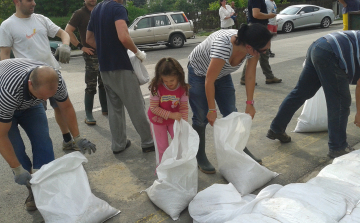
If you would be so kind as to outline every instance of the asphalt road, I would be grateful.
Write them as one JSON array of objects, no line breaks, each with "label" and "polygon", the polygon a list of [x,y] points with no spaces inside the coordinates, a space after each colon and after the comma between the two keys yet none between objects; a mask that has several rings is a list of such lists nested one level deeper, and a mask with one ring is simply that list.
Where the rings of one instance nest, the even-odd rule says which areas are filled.
[{"label": "asphalt road", "polygon": [[[282,174],[268,183],[286,184],[305,181],[330,161],[326,156],[327,150],[327,132],[308,134],[291,133],[302,110],[299,109],[287,129],[293,140],[290,144],[283,145],[277,141],[268,140],[265,136],[270,124],[276,113],[281,102],[295,85],[301,71],[306,51],[310,44],[318,38],[328,33],[341,30],[342,26],[336,25],[326,29],[315,28],[302,30],[287,34],[280,34],[272,41],[272,51],[277,55],[269,60],[275,76],[284,80],[281,84],[265,85],[265,78],[260,69],[257,69],[257,79],[258,85],[255,90],[255,105],[257,112],[253,121],[251,133],[248,143],[248,148],[256,155],[262,158],[265,167]],[[169,217],[151,202],[145,193],[138,193],[149,187],[156,178],[154,174],[155,166],[155,153],[143,154],[140,147],[140,140],[128,116],[127,120],[127,136],[132,142],[131,147],[119,155],[113,155],[110,148],[111,138],[107,117],[101,115],[99,102],[97,99],[94,106],[94,115],[97,120],[97,125],[89,127],[84,122],[84,107],[83,102],[85,85],[84,80],[84,62],[82,57],[73,57],[69,64],[62,65],[62,73],[65,79],[71,100],[75,108],[81,134],[96,144],[98,149],[96,153],[91,155],[86,155],[90,162],[84,164],[93,193],[98,197],[106,201],[112,206],[121,210],[121,214],[106,222],[173,222]],[[39,223],[44,221],[39,212],[26,212],[23,205],[26,197],[26,188],[14,184],[12,174],[5,161],[0,157],[0,223],[25,223],[30,222]],[[198,37],[186,43],[182,49],[170,49],[166,47],[159,47],[155,50],[148,50],[145,64],[150,74],[153,75],[155,64],[161,57],[168,56],[176,58],[186,69],[187,57],[192,50],[204,37]],[[65,154],[61,149],[62,136],[53,116],[53,112],[50,108],[47,112],[51,137],[53,142],[56,159]],[[239,84],[241,69],[231,75],[236,89],[237,107],[240,112],[245,110],[245,88]],[[351,124],[355,114],[354,93],[355,86],[350,87],[353,96],[348,129],[348,140],[351,145],[357,144],[360,140],[357,128]],[[213,175],[207,175],[199,172],[199,191],[215,183],[227,183],[218,172]],[[207,153],[211,162],[217,167],[212,128],[207,127]],[[193,222],[186,209],[181,215],[179,222]],[[141,86],[147,108],[149,103],[147,86]],[[29,142],[24,135],[27,152],[31,155]]]}]

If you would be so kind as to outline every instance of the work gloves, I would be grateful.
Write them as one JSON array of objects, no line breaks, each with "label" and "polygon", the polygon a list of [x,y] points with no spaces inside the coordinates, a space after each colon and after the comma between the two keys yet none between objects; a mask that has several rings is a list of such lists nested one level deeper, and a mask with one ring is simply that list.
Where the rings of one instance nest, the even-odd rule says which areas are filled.
[{"label": "work gloves", "polygon": [[70,58],[71,50],[70,46],[69,46],[65,44],[61,44],[61,46],[57,48],[55,54],[55,58],[58,58],[59,62],[64,63],[69,63]]},{"label": "work gloves", "polygon": [[96,150],[96,145],[92,143],[86,139],[85,138],[81,138],[80,135],[76,137],[75,136],[74,141],[75,143],[83,154],[85,154],[87,151],[90,155],[91,154],[91,150],[94,154]]},{"label": "work gloves", "polygon": [[12,168],[14,174],[14,178],[15,182],[21,185],[25,185],[30,186],[30,184],[29,182],[31,179],[32,178],[30,173],[21,166],[23,165],[18,166],[20,167]]},{"label": "work gloves", "polygon": [[137,58],[143,62],[146,58],[146,53],[144,51],[140,51],[138,48],[137,51],[135,54]]}]

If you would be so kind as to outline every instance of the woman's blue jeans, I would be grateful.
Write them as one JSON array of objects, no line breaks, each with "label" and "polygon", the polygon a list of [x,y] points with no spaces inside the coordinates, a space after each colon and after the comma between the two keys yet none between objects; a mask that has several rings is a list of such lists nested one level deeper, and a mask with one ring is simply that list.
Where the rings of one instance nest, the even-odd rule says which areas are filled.
[{"label": "woman's blue jeans", "polygon": [[[42,104],[37,105],[32,107],[25,110],[15,110],[12,120],[12,125],[8,133],[8,136],[11,142],[14,149],[16,155],[19,161],[26,170],[31,171],[31,168],[36,169],[40,169],[42,165],[46,164],[54,160],[54,156],[53,147],[51,139],[49,135],[49,130],[48,123],[46,115],[44,108]],[[26,153],[24,143],[21,137],[18,125],[19,125],[23,128],[30,140],[32,148],[33,158],[33,165],[29,157]]]},{"label": "woman's blue jeans", "polygon": [[[208,112],[208,106],[207,99],[205,91],[205,81],[206,77],[202,77],[195,75],[193,68],[188,64],[188,80],[190,85],[189,94],[189,101],[193,114],[192,120],[193,124],[197,126],[204,127],[208,124],[207,116]],[[221,114],[225,117],[233,112],[237,110],[235,103],[236,102],[235,91],[231,75],[229,74],[215,81],[215,98],[216,102]]]},{"label": "woman's blue jeans", "polygon": [[348,145],[346,139],[346,130],[350,111],[351,99],[349,88],[349,82],[348,77],[344,70],[339,67],[339,60],[333,51],[330,45],[325,38],[320,38],[311,45],[308,50],[305,65],[296,86],[284,100],[280,106],[279,110],[270,127],[270,129],[276,133],[281,133],[285,132],[287,126],[294,114],[304,103],[308,99],[314,96],[320,87],[323,86],[327,104],[329,142],[328,143],[329,149],[334,150],[344,150]]}]

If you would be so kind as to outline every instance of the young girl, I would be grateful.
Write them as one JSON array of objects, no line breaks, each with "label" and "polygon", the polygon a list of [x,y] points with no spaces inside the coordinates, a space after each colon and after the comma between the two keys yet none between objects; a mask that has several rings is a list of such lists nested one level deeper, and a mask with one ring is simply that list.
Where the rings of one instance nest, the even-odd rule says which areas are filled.
[{"label": "young girl", "polygon": [[187,121],[188,119],[188,95],[189,85],[185,83],[185,76],[184,71],[178,61],[173,58],[169,57],[167,58],[162,58],[157,64],[155,68],[155,76],[151,81],[149,86],[150,94],[150,106],[148,112],[148,116],[156,150],[156,165],[159,165],[164,152],[169,145],[167,132],[170,132],[171,139],[174,136],[173,127],[175,120],[180,121],[181,118]]}]

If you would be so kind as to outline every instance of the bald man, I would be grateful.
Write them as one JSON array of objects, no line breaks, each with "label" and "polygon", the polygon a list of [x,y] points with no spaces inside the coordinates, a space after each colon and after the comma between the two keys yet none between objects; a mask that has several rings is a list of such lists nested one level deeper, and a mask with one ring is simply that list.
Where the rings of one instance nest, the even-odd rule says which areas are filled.
[{"label": "bald man", "polygon": [[[30,211],[37,210],[29,183],[33,170],[39,169],[44,165],[54,160],[54,155],[52,142],[49,135],[49,131],[47,119],[42,103],[50,97],[55,99],[64,117],[76,144],[83,153],[88,152],[89,154],[96,151],[95,145],[86,139],[80,137],[75,111],[69,99],[65,83],[61,75],[51,67],[41,62],[23,58],[0,60],[0,153],[12,169],[14,173],[15,182],[21,185],[26,185],[29,191],[29,195],[25,203],[26,209]],[[18,124],[24,129],[31,142],[33,157],[33,163],[26,153],[26,149],[19,131]]]}]

